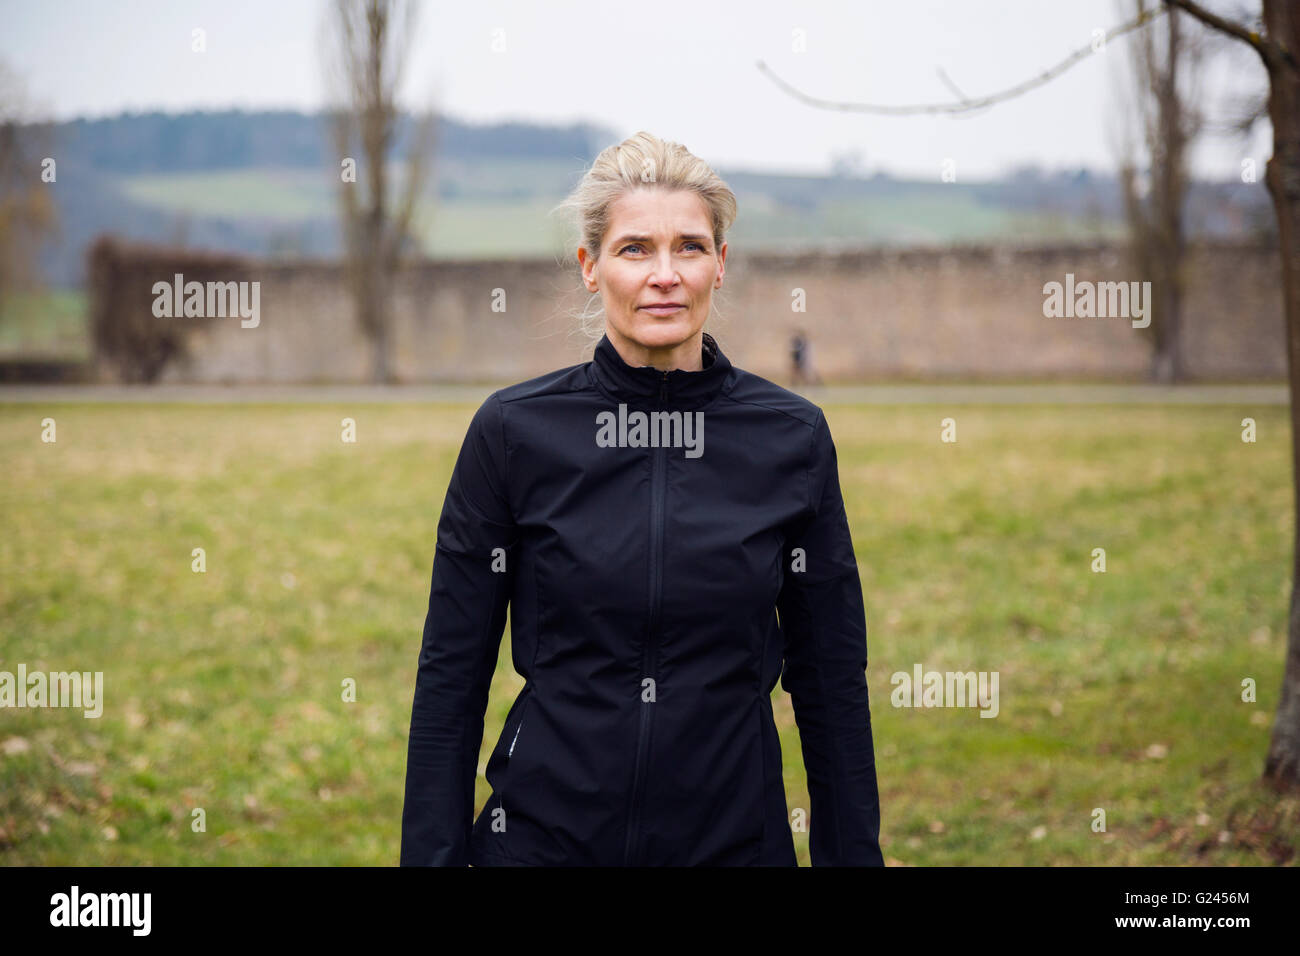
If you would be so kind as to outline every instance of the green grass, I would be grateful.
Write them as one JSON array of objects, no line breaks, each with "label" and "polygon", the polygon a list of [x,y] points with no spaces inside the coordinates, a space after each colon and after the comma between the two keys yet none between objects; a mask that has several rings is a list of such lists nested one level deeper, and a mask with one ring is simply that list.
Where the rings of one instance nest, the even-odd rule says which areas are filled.
[{"label": "green grass", "polygon": [[[1026,212],[983,202],[966,184],[901,183],[893,196],[871,193],[866,186],[809,181],[806,202],[797,206],[778,201],[769,191],[741,190],[741,214],[729,236],[734,248],[787,251],[792,244],[821,244],[828,240],[868,244],[946,243],[1038,240],[1045,241],[1118,239],[1124,237],[1123,223],[1038,210]],[[478,258],[563,255],[574,237],[566,217],[550,213],[576,183],[583,170],[580,160],[485,159],[445,161],[426,184],[413,226],[428,255],[444,258]],[[337,172],[317,168],[251,168],[143,174],[117,177],[118,188],[131,200],[168,213],[278,224],[285,227],[338,218]],[[392,174],[395,185],[403,175],[402,163],[393,163]],[[756,189],[795,189],[760,183]]]},{"label": "green grass", "polygon": [[319,170],[295,168],[259,168],[255,169],[206,170],[161,174],[157,172],[118,177],[119,188],[127,197],[150,207],[183,213],[260,221],[293,222],[338,214],[337,180]]},{"label": "green grass", "polygon": [[0,356],[9,355],[34,356],[85,360],[90,358],[91,350],[87,295],[83,292],[70,290],[43,290],[39,292],[19,293],[0,301]]},{"label": "green grass", "polygon": [[[886,860],[908,864],[1293,864],[1300,841],[1296,798],[1280,799],[1258,783],[1281,682],[1293,513],[1287,409],[1189,406],[827,406],[867,602],[871,689]],[[0,405],[0,669],[104,671],[106,707],[97,721],[66,710],[0,710],[0,862],[14,864],[396,864],[410,705],[441,499],[472,405]],[[925,669],[999,672],[1000,716],[984,720],[975,709],[892,708],[890,674]],[[775,692],[790,808],[809,807],[797,734],[787,694]],[[508,634],[495,677],[480,760],[486,761],[520,680],[510,668]],[[357,418],[359,443],[339,441],[339,420]],[[1260,442],[1242,444],[1239,421],[1257,418]],[[958,443],[939,442],[941,418],[957,419]],[[58,442],[40,442],[41,419],[56,419]],[[1258,703],[1239,700],[1244,677],[1257,681]],[[191,572],[193,547],[206,548],[207,573]],[[1094,547],[1106,548],[1107,573],[1090,571]],[[1107,832],[1091,832],[1094,807],[1106,810]],[[344,679],[356,679],[357,702],[341,700]],[[206,833],[190,829],[193,809],[206,811]],[[801,863],[808,863],[806,833],[795,833]],[[480,774],[478,809],[489,796]]]},{"label": "green grass", "polygon": [[1027,213],[981,203],[973,193],[955,189],[950,192],[938,190],[906,192],[893,196],[865,196],[824,201],[809,211],[794,210],[759,202],[749,203],[729,238],[737,248],[795,241],[818,243],[830,240],[876,244],[949,243],[974,242],[1120,238],[1123,232],[1118,223],[1089,224],[1080,217],[1069,217],[1034,211]]},{"label": "green grass", "polygon": [[416,208],[413,227],[422,238],[426,253],[437,258],[456,259],[491,258],[496,257],[563,256],[568,227],[561,216],[549,214],[556,201],[536,199],[464,199],[421,204]]},{"label": "green grass", "polygon": [[[294,222],[317,218],[334,219],[338,214],[339,171],[303,167],[248,167],[165,173],[151,172],[116,177],[120,191],[135,201],[158,209],[229,218]],[[577,160],[504,159],[446,161],[432,172],[452,203],[519,201],[518,211],[525,211],[528,201],[553,196],[546,208],[558,201],[573,185],[583,168]],[[399,191],[406,170],[399,160],[390,164],[391,188]],[[423,196],[432,197],[436,181],[427,177]]]}]

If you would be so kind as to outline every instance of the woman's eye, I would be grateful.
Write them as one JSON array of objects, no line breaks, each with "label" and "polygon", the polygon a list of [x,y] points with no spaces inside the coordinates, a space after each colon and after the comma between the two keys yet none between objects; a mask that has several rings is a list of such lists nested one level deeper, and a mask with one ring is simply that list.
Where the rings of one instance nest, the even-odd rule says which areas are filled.
[{"label": "woman's eye", "polygon": [[[620,248],[619,253],[621,254],[631,249],[642,249],[641,244],[637,243],[632,243]],[[702,251],[707,251],[706,247],[701,243],[697,241],[692,240],[687,242],[685,246],[694,246]]]}]

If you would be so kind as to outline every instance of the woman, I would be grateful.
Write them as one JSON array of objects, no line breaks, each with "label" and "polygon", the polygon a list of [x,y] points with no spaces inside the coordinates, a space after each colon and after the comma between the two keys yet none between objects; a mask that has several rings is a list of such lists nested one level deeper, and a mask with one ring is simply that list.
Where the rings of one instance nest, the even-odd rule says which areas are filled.
[{"label": "woman", "polygon": [[[707,165],[680,146],[642,132],[600,154],[566,205],[580,211],[582,280],[605,304],[605,329],[591,360],[496,391],[477,409],[456,462],[441,513],[412,712],[401,845],[402,865],[796,865],[770,695],[779,676],[793,700],[811,797],[807,815],[812,865],[881,865],[878,799],[865,670],[867,655],[863,598],[838,478],[835,448],[823,412],[801,396],[733,366],[703,326],[722,278],[736,197]],[[493,794],[472,820],[484,711],[509,604],[514,668],[526,680],[485,769]]]}]

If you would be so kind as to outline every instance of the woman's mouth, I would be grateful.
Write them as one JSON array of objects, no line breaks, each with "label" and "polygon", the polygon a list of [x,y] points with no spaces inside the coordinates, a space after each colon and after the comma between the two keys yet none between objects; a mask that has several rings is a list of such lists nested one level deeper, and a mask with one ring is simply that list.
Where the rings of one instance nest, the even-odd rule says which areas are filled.
[{"label": "woman's mouth", "polygon": [[662,316],[670,315],[682,310],[685,307],[677,304],[667,304],[669,305],[646,306],[641,307],[641,309],[655,315]]}]

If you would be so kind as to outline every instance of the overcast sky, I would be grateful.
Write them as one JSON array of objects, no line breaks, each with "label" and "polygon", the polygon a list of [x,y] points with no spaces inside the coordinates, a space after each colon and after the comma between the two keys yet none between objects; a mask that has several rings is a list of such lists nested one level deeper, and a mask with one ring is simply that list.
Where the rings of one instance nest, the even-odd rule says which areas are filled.
[{"label": "overcast sky", "polygon": [[[778,89],[755,65],[761,58],[788,83],[818,98],[896,104],[951,100],[939,68],[969,97],[990,93],[1027,79],[1091,42],[1093,32],[1127,20],[1117,0],[661,0],[645,4],[524,0],[478,0],[423,5],[403,94],[405,105],[428,104],[461,121],[596,122],[627,136],[641,128],[682,143],[712,164],[732,168],[825,173],[836,156],[857,155],[864,170],[938,179],[945,160],[952,159],[959,180],[987,177],[1027,162],[1059,168],[1113,169],[1123,85],[1116,69],[1132,36],[1115,41],[1046,86],[976,116],[892,118],[810,108]],[[331,4],[318,0],[0,0],[0,58],[19,75],[31,101],[58,119],[144,109],[319,108],[323,102],[320,26]],[[1252,139],[1208,138],[1192,157],[1198,177],[1237,178],[1245,157],[1261,166],[1271,152],[1271,131],[1265,121]],[[1223,116],[1224,94],[1264,89],[1264,75],[1245,49],[1206,72],[1202,95],[1214,118]],[[1210,7],[1224,13],[1257,9],[1259,3],[1212,1]],[[191,49],[194,29],[205,30],[205,52]],[[806,38],[806,53],[792,50],[797,35]]]}]

